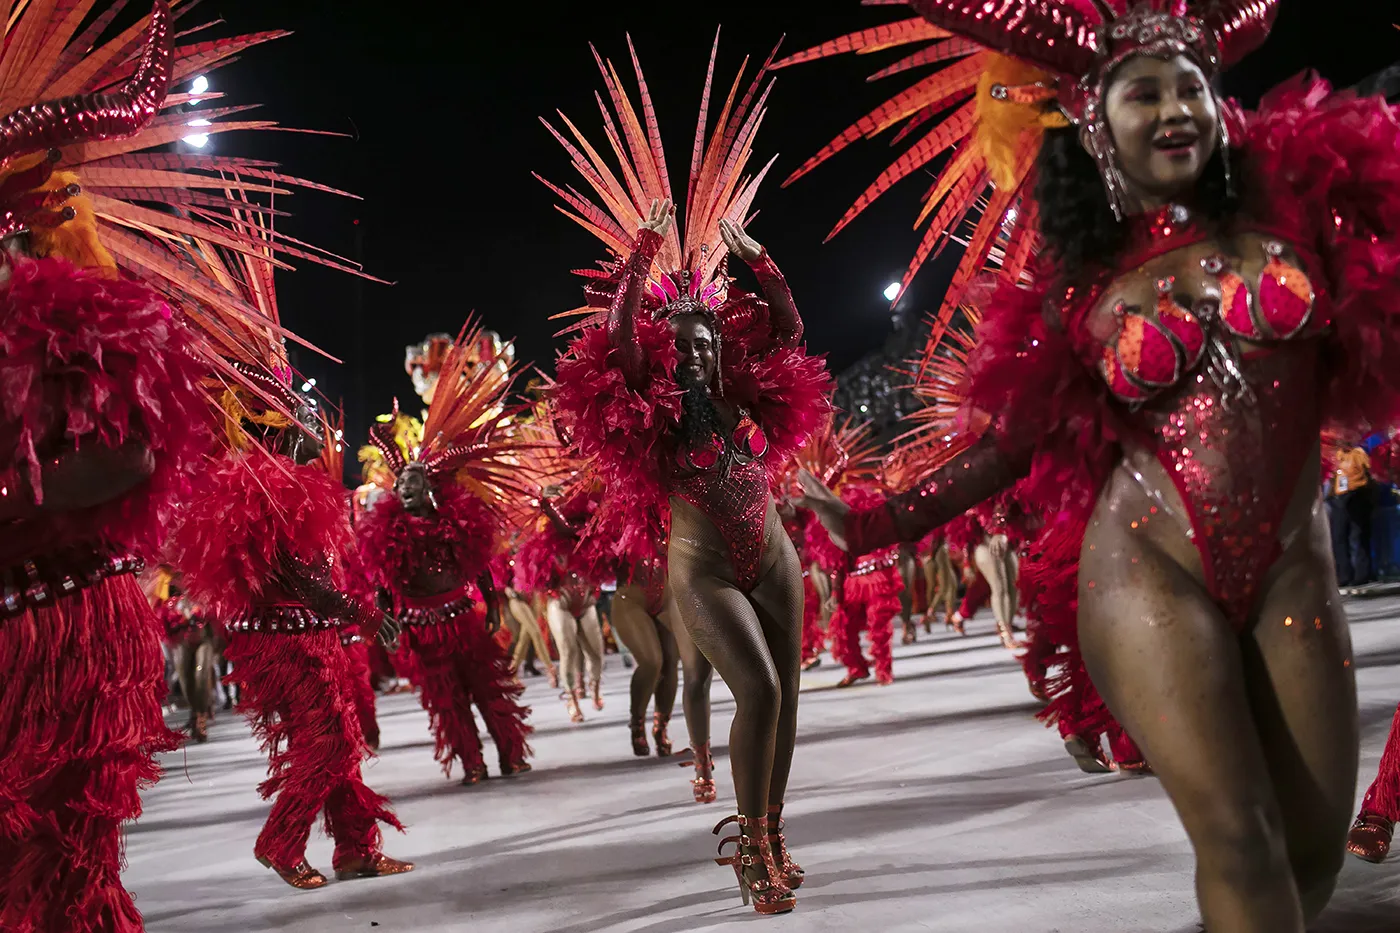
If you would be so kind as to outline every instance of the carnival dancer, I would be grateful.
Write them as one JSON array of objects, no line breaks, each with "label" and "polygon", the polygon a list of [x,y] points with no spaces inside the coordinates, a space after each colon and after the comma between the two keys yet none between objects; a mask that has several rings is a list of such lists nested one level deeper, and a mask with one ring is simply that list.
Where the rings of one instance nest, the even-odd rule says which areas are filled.
[{"label": "carnival dancer", "polygon": [[[142,919],[120,881],[121,825],[140,815],[139,789],[159,777],[154,755],[177,746],[178,736],[165,728],[159,703],[164,691],[159,625],[135,578],[145,555],[155,558],[173,507],[207,451],[210,418],[197,379],[219,365],[192,296],[201,290],[194,264],[170,247],[187,235],[243,242],[223,226],[228,200],[210,194],[198,219],[150,207],[183,203],[218,158],[182,174],[182,156],[141,151],[169,143],[171,127],[154,117],[167,103],[171,75],[208,67],[274,33],[172,50],[175,26],[166,2],[156,2],[150,15],[106,43],[64,5],[29,4],[9,14],[0,62],[10,114],[0,121],[0,244],[0,383],[4,388],[0,474],[0,565],[4,581],[0,617],[0,736],[0,928],[35,933],[140,933]],[[172,170],[157,184],[142,172],[154,162]],[[86,7],[105,25],[115,12]]]},{"label": "carnival dancer", "polygon": [[[893,546],[868,559],[858,561],[836,546],[818,521],[806,524],[805,550],[832,581],[836,605],[828,623],[833,658],[848,670],[836,687],[847,688],[871,676],[871,664],[862,651],[861,631],[868,632],[877,682],[885,686],[892,682],[892,619],[900,609],[901,575],[898,565],[899,547]],[[869,423],[857,424],[848,416],[840,425],[830,418],[824,430],[815,434],[794,458],[794,466],[821,477],[824,485],[835,487],[844,500],[854,504],[884,501],[875,487],[874,477],[881,465]]]},{"label": "carnival dancer", "polygon": [[657,755],[665,758],[673,753],[668,730],[679,682],[679,653],[665,616],[668,605],[662,556],[658,553],[648,559],[633,562],[621,573],[612,604],[611,621],[615,631],[636,661],[630,685],[629,727],[633,754],[639,757],[651,755],[646,733],[647,707],[654,701],[651,732]]},{"label": "carnival dancer", "polygon": [[[1245,116],[1214,95],[1211,79],[1264,41],[1279,4],[1270,0],[1202,6],[1160,1],[1126,10],[1056,2],[1009,2],[991,11],[941,0],[913,0],[933,26],[1016,56],[1016,62],[970,46],[958,67],[980,83],[949,81],[947,143],[967,142],[934,189],[937,237],[951,231],[990,181],[996,184],[950,295],[978,273],[996,245],[1004,284],[982,303],[985,317],[968,371],[968,424],[982,411],[987,430],[912,493],[877,509],[850,513],[825,496],[817,511],[857,552],[916,537],[1016,482],[1028,507],[1052,519],[1022,564],[1023,596],[1038,612],[1042,638],[1065,647],[1054,664],[1085,664],[1093,682],[1059,675],[1050,692],[1058,705],[1065,684],[1081,691],[1063,710],[1085,714],[1084,689],[1097,688],[1159,775],[1195,846],[1200,909],[1208,929],[1301,931],[1329,900],[1340,866],[1356,775],[1358,724],[1350,647],[1319,501],[1319,434],[1324,418],[1343,425],[1392,423],[1400,404],[1395,381],[1400,213],[1400,119],[1382,100],[1331,95],[1327,85],[1307,78],[1269,95],[1259,113]],[[1045,242],[1033,285],[1024,284],[1036,231]],[[937,157],[940,141],[910,161]]]},{"label": "carnival dancer", "polygon": [[195,742],[203,743],[208,741],[208,726],[212,722],[216,679],[216,648],[212,627],[196,605],[186,597],[175,573],[163,565],[157,569],[148,591],[165,631],[166,642],[170,649],[175,672],[189,715],[186,730]]},{"label": "carnival dancer", "polygon": [[585,530],[602,497],[601,488],[586,477],[565,487],[554,485],[542,489],[539,499],[540,516],[535,531],[523,541],[516,555],[515,586],[518,590],[541,593],[545,598],[545,613],[550,635],[559,652],[559,665],[566,706],[572,723],[584,722],[581,703],[591,695],[595,709],[602,711],[603,636],[597,606],[601,585],[612,577],[614,561],[602,537]]},{"label": "carnival dancer", "polygon": [[931,631],[936,607],[942,605],[946,627],[960,635],[966,635],[962,617],[958,615],[958,578],[952,562],[950,551],[945,537],[935,532],[926,536],[920,546],[920,566],[925,578],[925,584],[928,595],[925,623],[926,632]]},{"label": "carnival dancer", "polygon": [[[737,853],[720,861],[733,867],[743,896],[762,914],[790,911],[802,872],[785,852],[781,815],[796,734],[802,624],[801,564],[775,510],[770,483],[825,415],[830,381],[821,362],[801,350],[802,325],[790,293],[768,254],[742,229],[763,174],[744,177],[763,106],[760,77],[740,97],[741,77],[707,146],[705,138],[712,55],[687,192],[684,235],[675,230],[669,179],[649,93],[637,67],[643,108],[635,110],[601,60],[617,119],[626,128],[630,158],[618,151],[634,188],[624,188],[591,146],[587,157],[556,133],[608,208],[592,206],[571,190],[554,189],[612,249],[615,260],[586,287],[590,316],[558,364],[554,408],[579,454],[604,478],[612,502],[631,522],[619,545],[624,552],[633,533],[647,534],[669,507],[668,575],[682,624],[734,693],[737,709],[730,733],[730,755],[739,808],[738,822]],[[724,268],[726,253],[750,265],[767,301],[731,286]]]},{"label": "carnival dancer", "polygon": [[480,783],[488,776],[472,707],[479,711],[496,746],[502,777],[529,772],[529,709],[518,702],[524,688],[512,674],[506,652],[496,638],[501,612],[491,568],[492,555],[503,533],[503,514],[511,497],[529,495],[515,463],[509,461],[519,442],[507,427],[516,410],[503,404],[514,380],[494,367],[494,359],[472,360],[481,330],[470,322],[448,350],[423,429],[424,444],[404,452],[389,425],[376,425],[369,436],[395,477],[395,495],[379,501],[359,525],[359,556],[373,587],[382,594],[404,628],[404,650],[412,655],[419,675],[420,697],[436,736],[436,757],[450,777],[454,761],[461,761],[464,787]]}]

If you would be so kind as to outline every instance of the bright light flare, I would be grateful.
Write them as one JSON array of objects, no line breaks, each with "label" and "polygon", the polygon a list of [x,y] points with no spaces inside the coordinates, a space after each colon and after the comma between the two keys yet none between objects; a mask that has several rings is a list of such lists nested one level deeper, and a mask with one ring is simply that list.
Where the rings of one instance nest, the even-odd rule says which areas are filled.
[{"label": "bright light flare", "polygon": [[883,294],[886,300],[893,301],[897,299],[901,292],[901,287],[900,283],[892,283],[884,289]]},{"label": "bright light flare", "polygon": [[205,94],[209,89],[209,82],[206,76],[200,75],[193,79],[190,90],[190,93],[197,96]]},{"label": "bright light flare", "polygon": [[[196,133],[183,138],[183,142],[195,148],[203,148],[208,144],[210,137],[208,133]],[[210,120],[198,119],[188,123],[187,126],[192,127],[207,127],[212,125]]]}]

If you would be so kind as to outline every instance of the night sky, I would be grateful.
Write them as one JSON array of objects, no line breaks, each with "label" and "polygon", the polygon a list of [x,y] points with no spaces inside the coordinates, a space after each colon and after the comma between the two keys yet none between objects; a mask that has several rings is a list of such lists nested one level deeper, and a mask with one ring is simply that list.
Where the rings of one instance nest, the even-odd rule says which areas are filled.
[{"label": "night sky", "polygon": [[[723,24],[716,82],[727,86],[744,54],[760,61],[785,32],[784,52],[796,51],[848,31],[899,18],[903,8],[862,8],[856,0],[798,3],[722,0],[686,5],[614,0],[610,3],[370,2],[366,0],[206,0],[184,25],[221,16],[232,30],[292,29],[296,34],[262,47],[209,76],[226,103],[264,102],[263,115],[289,126],[344,132],[350,137],[236,133],[213,137],[213,151],[277,159],[290,172],[363,195],[363,202],[302,193],[277,205],[294,213],[282,230],[364,262],[368,271],[397,284],[376,285],[308,266],[278,276],[284,323],[343,361],[341,367],[301,352],[295,362],[335,401],[344,398],[350,439],[360,441],[368,416],[387,410],[395,393],[410,411],[418,405],[402,366],[404,346],[434,331],[457,332],[469,311],[518,344],[520,359],[550,367],[557,347],[548,315],[579,304],[580,283],[567,272],[602,258],[602,246],[552,209],[553,195],[529,175],[532,169],[558,183],[578,182],[565,154],[536,120],[560,107],[597,143],[603,143],[593,92],[602,86],[587,43],[613,59],[631,87],[625,35],[632,34],[656,104],[673,180],[681,194],[706,62],[716,25]],[[882,140],[858,144],[786,190],[778,186],[790,171],[851,122],[908,82],[908,75],[866,85],[863,77],[893,60],[898,52],[806,64],[781,72],[754,153],[759,166],[775,152],[781,156],[756,203],[762,212],[749,231],[768,248],[787,276],[806,320],[809,345],[838,371],[883,342],[892,324],[883,286],[898,280],[918,240],[911,226],[926,180],[908,179],[827,246],[820,242],[848,204],[892,157]],[[1400,59],[1400,36],[1380,0],[1285,0],[1271,44],[1232,73],[1226,87],[1252,104],[1265,88],[1310,65],[1344,86]],[[912,310],[935,304],[949,269],[925,269],[905,299]]]}]

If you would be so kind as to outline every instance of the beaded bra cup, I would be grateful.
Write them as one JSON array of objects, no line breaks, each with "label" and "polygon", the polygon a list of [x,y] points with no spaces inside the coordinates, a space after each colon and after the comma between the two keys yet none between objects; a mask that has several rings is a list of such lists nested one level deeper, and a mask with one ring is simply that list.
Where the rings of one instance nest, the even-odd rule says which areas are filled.
[{"label": "beaded bra cup", "polygon": [[[1216,252],[1199,260],[1203,273],[1217,286],[1219,297],[1198,297],[1189,306],[1184,303],[1173,276],[1157,277],[1154,282],[1157,301],[1149,308],[1118,301],[1113,307],[1116,335],[1101,351],[1098,367],[1114,396],[1136,406],[1179,384],[1205,360],[1205,371],[1229,400],[1252,395],[1242,376],[1236,340],[1265,346],[1316,334],[1327,324],[1315,315],[1316,296],[1308,274],[1283,259],[1289,248],[1281,239],[1265,237],[1262,247],[1266,262],[1257,281],[1246,281],[1238,269],[1239,262]],[[1207,239],[1207,233],[1191,222],[1190,213],[1176,205],[1153,217],[1137,219],[1146,227],[1139,234],[1153,254],[1161,255]]]},{"label": "beaded bra cup", "polygon": [[728,545],[737,583],[747,592],[756,585],[761,560],[769,491],[768,474],[761,461],[768,448],[766,436],[746,411],[740,410],[738,423],[728,439],[714,434],[709,444],[696,448],[679,447],[675,457],[676,469],[669,484],[672,493],[701,511],[715,526]]}]

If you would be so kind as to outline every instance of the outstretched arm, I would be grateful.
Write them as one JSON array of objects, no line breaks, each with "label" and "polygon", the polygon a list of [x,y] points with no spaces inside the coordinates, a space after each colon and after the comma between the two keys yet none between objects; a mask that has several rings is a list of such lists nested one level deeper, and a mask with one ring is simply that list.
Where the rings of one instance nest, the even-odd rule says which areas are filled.
[{"label": "outstretched arm", "polygon": [[721,236],[731,254],[745,261],[756,274],[768,305],[772,346],[787,349],[795,349],[801,344],[804,327],[791,292],[781,272],[765,249],[748,235],[740,225],[723,218],[719,223]]},{"label": "outstretched arm", "polygon": [[991,434],[986,434],[974,445],[910,490],[869,509],[851,510],[805,470],[801,477],[806,497],[801,504],[813,510],[835,541],[856,557],[901,542],[915,542],[973,507],[1010,487],[1029,472],[1032,448],[1028,446],[1008,454]]},{"label": "outstretched arm", "polygon": [[653,201],[647,219],[640,226],[632,252],[623,268],[621,278],[609,312],[607,325],[610,343],[617,348],[620,355],[622,368],[630,385],[639,380],[644,368],[640,347],[635,338],[635,317],[640,308],[651,266],[674,216],[674,206],[667,200],[662,202]]},{"label": "outstretched arm", "polygon": [[293,556],[284,554],[281,559],[277,582],[306,607],[324,618],[354,625],[367,637],[376,637],[387,647],[392,647],[398,637],[399,625],[394,619],[365,601],[348,594],[335,587],[323,571]]}]

